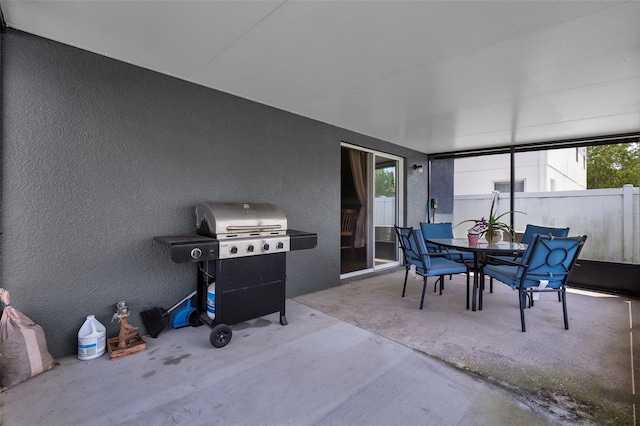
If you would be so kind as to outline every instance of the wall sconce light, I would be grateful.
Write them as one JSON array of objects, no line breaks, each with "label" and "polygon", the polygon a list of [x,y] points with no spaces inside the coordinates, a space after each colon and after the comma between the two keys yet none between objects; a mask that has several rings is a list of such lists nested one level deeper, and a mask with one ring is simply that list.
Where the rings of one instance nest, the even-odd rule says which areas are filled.
[{"label": "wall sconce light", "polygon": [[423,174],[424,170],[422,165],[414,164],[412,167],[414,171],[416,171],[421,174]]}]

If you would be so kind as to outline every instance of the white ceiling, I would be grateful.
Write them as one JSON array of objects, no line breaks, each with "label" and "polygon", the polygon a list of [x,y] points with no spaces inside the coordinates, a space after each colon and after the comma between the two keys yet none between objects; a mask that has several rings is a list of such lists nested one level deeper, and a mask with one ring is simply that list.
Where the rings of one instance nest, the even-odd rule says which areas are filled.
[{"label": "white ceiling", "polygon": [[0,2],[8,26],[335,125],[428,153],[638,131],[640,127],[640,2],[636,1],[277,1],[39,1],[17,0]]}]

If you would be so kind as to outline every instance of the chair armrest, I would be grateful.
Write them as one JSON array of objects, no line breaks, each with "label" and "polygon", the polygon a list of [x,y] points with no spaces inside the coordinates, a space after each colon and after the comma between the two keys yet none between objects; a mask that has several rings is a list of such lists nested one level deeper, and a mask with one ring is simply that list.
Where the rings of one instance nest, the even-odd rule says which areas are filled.
[{"label": "chair armrest", "polygon": [[441,252],[430,252],[429,255],[431,257],[439,257],[451,259],[451,255],[447,253]]},{"label": "chair armrest", "polygon": [[460,253],[451,254],[451,253],[447,247],[443,246],[437,246],[437,251],[429,251],[430,256],[435,257],[443,257],[453,261],[453,257],[459,257],[460,262],[464,261],[463,260],[463,255]]},{"label": "chair armrest", "polygon": [[428,245],[427,246],[427,250],[430,254],[433,253],[440,253],[446,248],[442,246]]}]

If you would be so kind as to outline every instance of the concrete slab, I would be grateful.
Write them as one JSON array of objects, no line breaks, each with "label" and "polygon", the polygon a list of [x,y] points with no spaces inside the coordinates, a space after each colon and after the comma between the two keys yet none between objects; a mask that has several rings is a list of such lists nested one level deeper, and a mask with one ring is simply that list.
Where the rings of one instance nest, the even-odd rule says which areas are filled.
[{"label": "concrete slab", "polygon": [[[58,367],[1,393],[3,425],[105,425],[109,424],[148,425],[395,425],[439,424],[514,425],[558,424],[559,419],[525,398],[403,345],[293,301],[287,301],[289,325],[281,327],[275,314],[234,326],[234,335],[228,346],[215,350],[208,342],[210,329],[203,327],[163,331],[156,339],[147,338],[148,350],[116,360],[109,360],[108,355],[89,361],[80,361],[73,357],[61,359]],[[387,307],[387,319],[396,308]]]},{"label": "concrete slab", "polygon": [[409,277],[406,298],[401,298],[404,270],[349,283],[336,288],[302,296],[295,300],[340,319],[471,372],[533,400],[570,422],[592,421],[598,424],[636,424],[635,412],[639,402],[635,388],[634,365],[640,365],[638,344],[640,337],[632,338],[638,327],[636,318],[640,318],[638,299],[571,290],[567,297],[570,330],[564,330],[561,305],[554,294],[543,294],[532,309],[526,309],[527,333],[521,332],[517,293],[504,284],[494,283],[494,294],[484,293],[484,310],[473,312],[465,309],[466,285],[464,276],[459,275],[445,281],[445,290],[442,296],[432,292],[434,279],[430,279],[424,309],[418,310],[422,281]]}]

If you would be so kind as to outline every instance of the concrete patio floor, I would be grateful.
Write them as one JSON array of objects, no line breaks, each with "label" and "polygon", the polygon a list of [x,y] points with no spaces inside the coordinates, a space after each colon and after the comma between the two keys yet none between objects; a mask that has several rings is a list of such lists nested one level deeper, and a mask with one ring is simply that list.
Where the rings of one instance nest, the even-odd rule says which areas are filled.
[{"label": "concrete patio floor", "polygon": [[634,365],[640,365],[637,355],[640,349],[633,339],[640,313],[637,299],[571,289],[567,295],[569,330],[564,330],[561,305],[554,294],[542,294],[533,308],[525,310],[527,333],[521,331],[517,292],[499,282],[494,283],[494,293],[484,292],[484,310],[475,312],[465,309],[466,285],[464,274],[445,281],[445,290],[441,296],[433,292],[434,279],[430,279],[423,311],[418,310],[422,281],[409,276],[406,298],[401,298],[405,270],[345,284],[336,288],[298,297],[298,301],[323,312],[399,343],[502,386],[553,411],[557,410],[561,417],[569,421],[591,421],[597,424],[636,424],[637,402]]},{"label": "concrete patio floor", "polygon": [[208,343],[209,327],[166,329],[155,339],[147,337],[148,350],[116,360],[109,360],[108,355],[86,362],[73,357],[61,358],[57,367],[1,393],[1,425],[24,425],[183,424],[196,425],[429,425],[633,424],[636,399],[632,383],[630,335],[635,325],[629,315],[638,316],[635,299],[575,293],[568,295],[570,330],[563,330],[561,306],[556,299],[543,297],[527,314],[528,333],[521,333],[516,294],[503,284],[496,285],[494,294],[485,294],[484,311],[472,312],[464,308],[464,278],[453,277],[442,296],[428,292],[424,311],[418,309],[420,282],[410,281],[408,297],[400,298],[404,272],[395,272],[347,284],[287,301],[288,326],[279,326],[277,313],[233,326],[233,340],[225,348],[215,349]]}]

